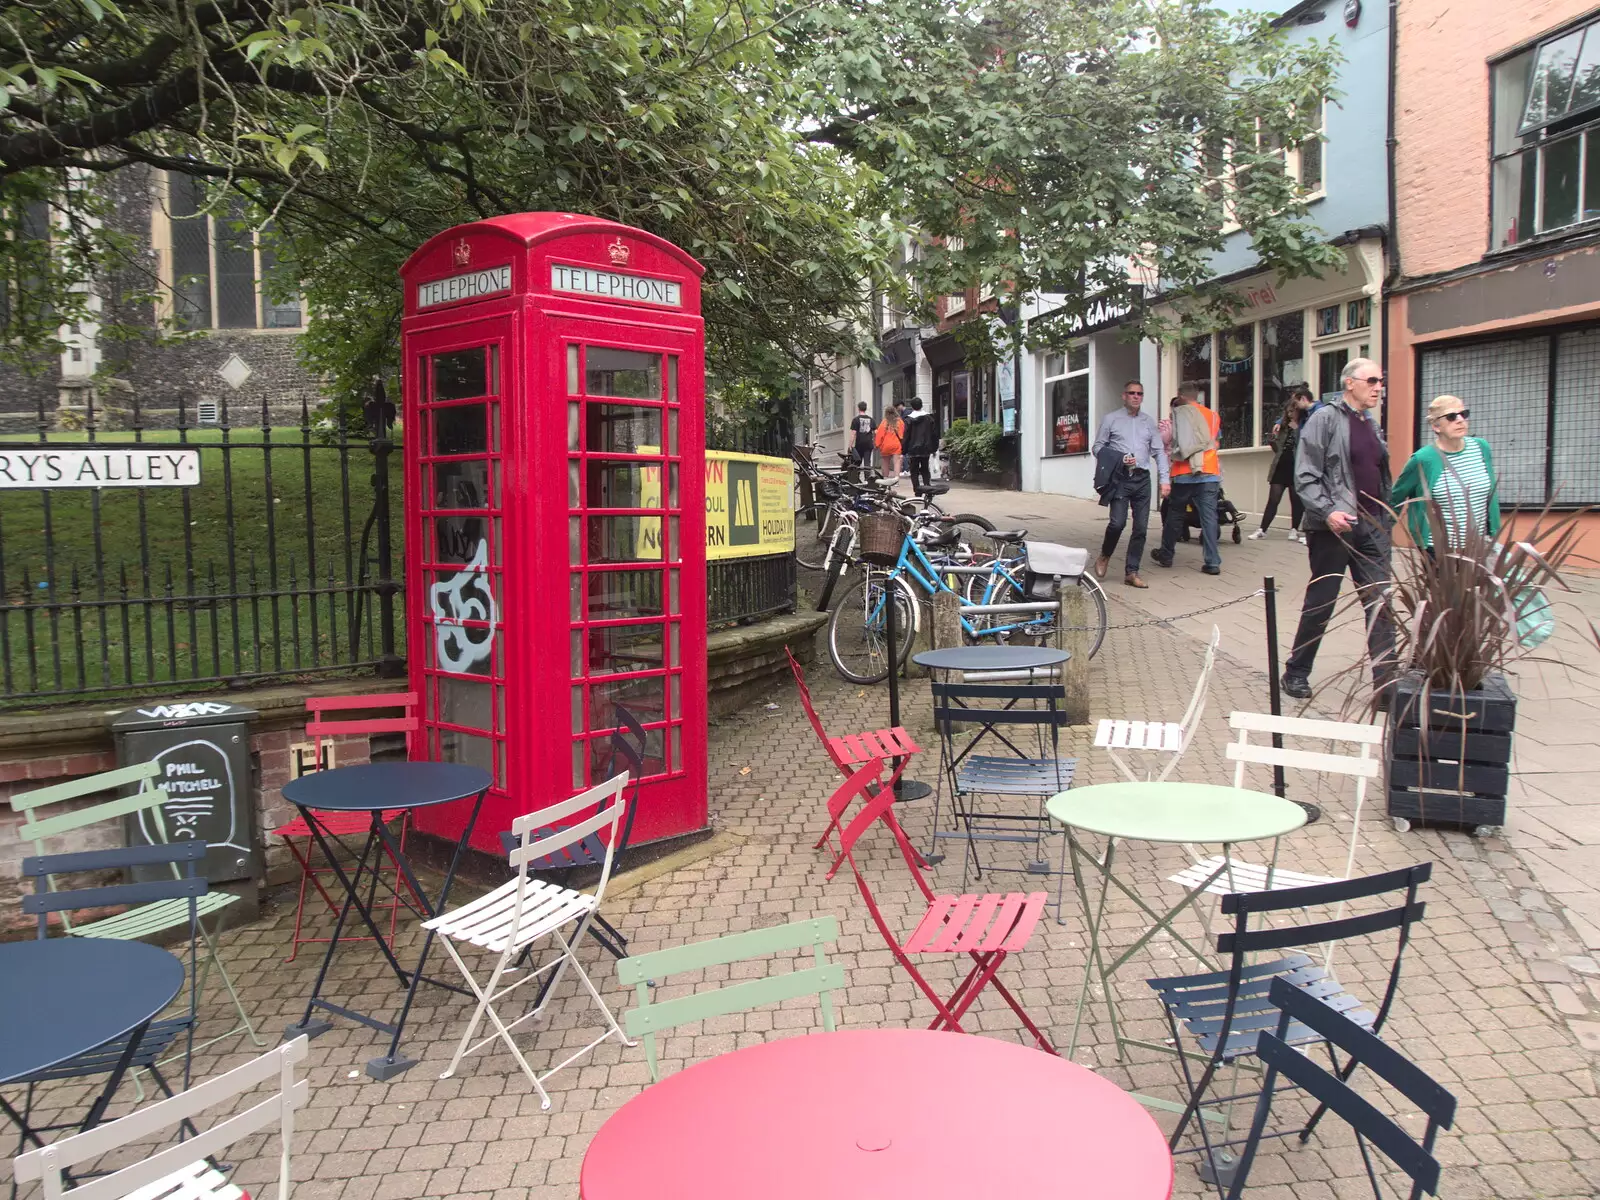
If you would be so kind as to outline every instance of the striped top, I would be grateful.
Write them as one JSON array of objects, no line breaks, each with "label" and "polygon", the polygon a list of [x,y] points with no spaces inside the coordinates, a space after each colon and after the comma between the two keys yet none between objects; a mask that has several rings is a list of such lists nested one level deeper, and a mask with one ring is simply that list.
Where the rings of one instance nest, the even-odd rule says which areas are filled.
[{"label": "striped top", "polygon": [[[1457,452],[1440,452],[1443,464],[1434,492],[1443,512],[1452,547],[1459,548],[1465,543],[1467,530],[1474,527],[1483,532],[1487,526],[1487,506],[1494,486],[1480,444],[1476,438],[1468,438],[1463,449]],[[1432,545],[1432,531],[1425,529],[1423,545]]]}]

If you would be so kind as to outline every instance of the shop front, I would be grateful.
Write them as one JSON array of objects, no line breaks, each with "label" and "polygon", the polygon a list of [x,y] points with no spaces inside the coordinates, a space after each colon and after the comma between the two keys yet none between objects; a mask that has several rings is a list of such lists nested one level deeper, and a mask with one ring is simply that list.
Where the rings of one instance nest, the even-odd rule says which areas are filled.
[{"label": "shop front", "polygon": [[[1434,396],[1457,395],[1471,411],[1471,434],[1488,440],[1493,450],[1502,506],[1535,513],[1548,505],[1567,510],[1600,504],[1600,457],[1593,452],[1600,423],[1600,253],[1592,247],[1535,258],[1493,269],[1474,271],[1396,295],[1391,303],[1390,442],[1395,461],[1402,462],[1428,435],[1421,415]],[[1600,553],[1600,520],[1585,514],[1583,555]]]},{"label": "shop front", "polygon": [[1384,271],[1381,240],[1369,237],[1347,245],[1345,269],[1321,277],[1279,282],[1269,275],[1247,278],[1230,286],[1245,301],[1232,327],[1163,346],[1159,392],[1146,381],[1147,401],[1161,400],[1151,411],[1163,416],[1180,383],[1195,384],[1203,400],[1221,419],[1220,446],[1224,488],[1229,499],[1245,513],[1259,513],[1265,502],[1273,431],[1287,405],[1290,388],[1305,382],[1318,397],[1333,399],[1342,391],[1341,371],[1352,358],[1382,359],[1379,292]]},{"label": "shop front", "polygon": [[[1021,424],[1022,488],[1026,491],[1039,491],[1093,499],[1094,464],[1090,449],[1100,418],[1120,404],[1121,389],[1127,380],[1141,377],[1139,343],[1125,339],[1122,326],[1134,308],[1135,300],[1092,297],[1082,314],[1057,305],[1029,318],[1030,336],[1049,326],[1064,336],[1075,335],[1065,350],[1031,350],[1024,355],[1023,394],[1031,397]],[[1156,389],[1146,387],[1153,402]]]}]

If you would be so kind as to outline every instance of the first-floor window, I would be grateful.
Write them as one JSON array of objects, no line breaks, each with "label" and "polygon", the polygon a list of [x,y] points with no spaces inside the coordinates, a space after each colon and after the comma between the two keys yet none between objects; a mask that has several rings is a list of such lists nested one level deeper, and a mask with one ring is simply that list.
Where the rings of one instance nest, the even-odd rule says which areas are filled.
[{"label": "first-floor window", "polygon": [[844,391],[840,382],[816,384],[813,389],[813,408],[817,413],[819,433],[833,432],[843,428],[845,423]]},{"label": "first-floor window", "polygon": [[186,175],[167,173],[164,203],[157,205],[153,220],[164,225],[156,239],[171,249],[166,273],[173,316],[183,329],[299,329],[303,323],[302,302],[292,291],[292,280],[279,279],[285,269],[275,255],[270,231],[258,231],[242,197],[230,197],[223,206],[208,210],[205,182]]},{"label": "first-floor window", "polygon": [[1051,456],[1087,453],[1090,445],[1089,425],[1090,361],[1089,345],[1085,342],[1072,347],[1067,352],[1045,355],[1044,386],[1046,429],[1046,454]]}]

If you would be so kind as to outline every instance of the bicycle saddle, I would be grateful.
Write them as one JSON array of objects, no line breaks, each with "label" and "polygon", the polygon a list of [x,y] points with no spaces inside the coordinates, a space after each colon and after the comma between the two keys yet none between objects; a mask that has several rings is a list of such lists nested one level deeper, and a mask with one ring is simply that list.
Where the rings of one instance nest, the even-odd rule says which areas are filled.
[{"label": "bicycle saddle", "polygon": [[951,486],[948,480],[937,480],[915,489],[916,494],[925,498],[929,498],[947,493]]},{"label": "bicycle saddle", "polygon": [[998,530],[984,533],[983,536],[995,542],[1019,543],[1025,540],[1029,531],[1025,529],[1017,529],[1015,530]]},{"label": "bicycle saddle", "polygon": [[917,540],[925,548],[945,548],[960,545],[959,531],[954,527],[947,527],[942,529],[935,530],[930,528],[919,532]]}]

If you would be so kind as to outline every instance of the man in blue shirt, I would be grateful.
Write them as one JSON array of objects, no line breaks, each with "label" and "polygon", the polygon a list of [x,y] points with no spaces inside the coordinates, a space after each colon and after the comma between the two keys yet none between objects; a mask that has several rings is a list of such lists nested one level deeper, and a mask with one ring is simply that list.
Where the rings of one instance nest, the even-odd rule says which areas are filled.
[{"label": "man in blue shirt", "polygon": [[1108,573],[1110,561],[1132,510],[1133,526],[1127,548],[1125,585],[1139,589],[1148,586],[1139,574],[1146,542],[1150,503],[1149,469],[1154,465],[1158,469],[1160,497],[1165,498],[1170,492],[1169,462],[1155,420],[1141,410],[1145,392],[1140,381],[1128,380],[1122,391],[1123,407],[1106,414],[1091,448],[1098,462],[1108,465],[1104,490],[1100,489],[1101,471],[1097,469],[1096,478],[1102,504],[1110,507],[1109,519],[1095,571],[1102,580]]}]

